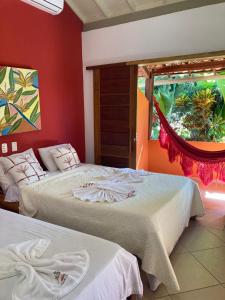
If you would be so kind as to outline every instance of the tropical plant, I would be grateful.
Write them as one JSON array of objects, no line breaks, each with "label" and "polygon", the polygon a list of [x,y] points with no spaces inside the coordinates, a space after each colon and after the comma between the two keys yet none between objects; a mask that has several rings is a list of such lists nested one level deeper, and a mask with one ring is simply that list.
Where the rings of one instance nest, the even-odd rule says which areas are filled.
[{"label": "tropical plant", "polygon": [[223,104],[221,106],[221,116],[225,121],[225,80],[217,80],[216,82],[220,92],[223,99]]},{"label": "tropical plant", "polygon": [[209,134],[209,135],[213,141],[219,141],[217,140],[225,141],[225,119],[224,119],[219,115],[214,115],[210,123]]},{"label": "tropical plant", "polygon": [[199,114],[199,113],[208,118],[212,112],[212,107],[215,102],[215,97],[210,89],[205,89],[207,90],[202,90],[196,93],[193,98],[192,100],[193,102],[193,107],[194,113]]},{"label": "tropical plant", "polygon": [[188,95],[184,94],[176,98],[176,102],[175,103],[176,107],[183,107],[187,106],[190,102],[190,99]]}]

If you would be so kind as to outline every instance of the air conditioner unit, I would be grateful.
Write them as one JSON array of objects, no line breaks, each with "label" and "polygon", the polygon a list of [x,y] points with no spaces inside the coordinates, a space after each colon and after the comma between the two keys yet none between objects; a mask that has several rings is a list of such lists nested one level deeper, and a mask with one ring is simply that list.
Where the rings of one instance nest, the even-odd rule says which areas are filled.
[{"label": "air conditioner unit", "polygon": [[35,7],[42,10],[52,14],[55,15],[56,15],[62,12],[64,5],[64,0],[20,0]]}]

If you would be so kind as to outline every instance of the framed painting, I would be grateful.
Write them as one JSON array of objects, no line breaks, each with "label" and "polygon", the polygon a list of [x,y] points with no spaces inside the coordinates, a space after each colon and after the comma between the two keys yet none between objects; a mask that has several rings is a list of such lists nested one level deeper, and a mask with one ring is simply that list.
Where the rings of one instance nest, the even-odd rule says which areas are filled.
[{"label": "framed painting", "polygon": [[0,67],[0,136],[4,136],[17,133],[21,133],[30,131],[39,130],[41,129],[40,100],[39,97],[38,78],[38,74],[37,70],[25,69],[10,67]]}]

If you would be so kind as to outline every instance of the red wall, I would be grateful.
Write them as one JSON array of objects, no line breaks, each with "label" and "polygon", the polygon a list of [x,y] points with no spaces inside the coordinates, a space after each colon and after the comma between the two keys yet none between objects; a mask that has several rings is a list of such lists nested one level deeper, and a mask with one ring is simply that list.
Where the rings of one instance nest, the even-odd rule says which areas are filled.
[{"label": "red wall", "polygon": [[63,13],[57,16],[53,16],[37,9],[18,0],[0,0],[0,66],[12,66],[37,69],[39,72],[39,81],[41,108],[42,129],[38,131],[12,135],[7,137],[0,137],[0,143],[14,141],[18,141],[18,150],[22,151],[30,147],[35,148],[58,143],[70,142],[76,149],[82,161],[85,157],[84,130],[83,84],[82,71],[82,50],[81,39],[82,23],[70,9],[66,4]]}]

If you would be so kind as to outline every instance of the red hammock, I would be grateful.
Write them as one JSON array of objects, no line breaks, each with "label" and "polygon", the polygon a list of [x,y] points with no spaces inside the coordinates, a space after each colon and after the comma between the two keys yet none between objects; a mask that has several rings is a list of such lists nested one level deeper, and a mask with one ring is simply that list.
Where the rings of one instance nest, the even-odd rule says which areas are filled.
[{"label": "red hammock", "polygon": [[197,173],[204,185],[208,185],[212,181],[214,177],[214,172],[218,179],[225,182],[225,150],[217,151],[208,151],[199,149],[193,146],[180,137],[169,124],[163,113],[161,111],[158,103],[153,96],[153,101],[160,120],[160,133],[159,138],[160,144],[162,148],[167,149],[169,160],[172,164],[175,160],[179,161],[185,176],[189,176],[193,174],[193,168],[195,164],[197,167]]}]

